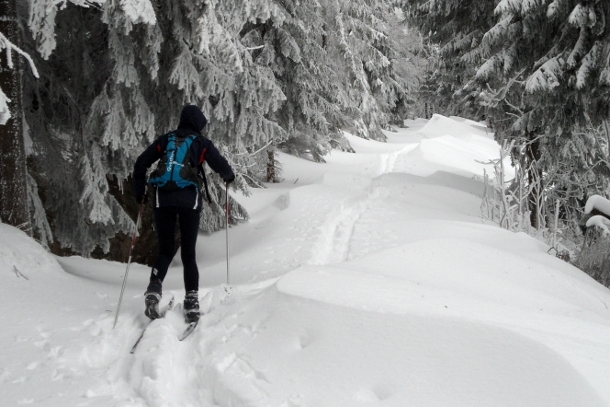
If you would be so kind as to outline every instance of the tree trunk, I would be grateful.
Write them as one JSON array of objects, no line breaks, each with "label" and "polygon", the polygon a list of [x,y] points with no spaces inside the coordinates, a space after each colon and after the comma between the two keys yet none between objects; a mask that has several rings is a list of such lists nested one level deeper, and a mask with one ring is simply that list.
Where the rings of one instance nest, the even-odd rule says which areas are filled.
[{"label": "tree trunk", "polygon": [[[13,67],[9,69],[6,50],[0,53],[0,87],[11,101],[9,105],[11,117],[5,125],[0,125],[0,220],[4,223],[15,226],[31,234],[27,197],[26,172],[26,162],[23,132],[23,125],[21,76],[22,62],[20,57],[13,53]],[[16,0],[0,0],[0,31],[16,46],[20,46],[20,39],[17,20]]]},{"label": "tree trunk", "polygon": [[269,148],[267,151],[268,156],[267,169],[267,182],[271,182],[273,183],[277,182],[276,178],[275,157],[275,156],[273,148]]},{"label": "tree trunk", "polygon": [[533,134],[527,132],[526,135],[528,142],[526,149],[526,158],[528,165],[528,181],[530,186],[530,190],[528,200],[530,212],[530,223],[533,228],[538,229],[544,225],[540,225],[541,197],[543,189],[542,171],[540,170],[538,162],[541,157],[540,144],[539,140],[533,140],[537,137]]}]

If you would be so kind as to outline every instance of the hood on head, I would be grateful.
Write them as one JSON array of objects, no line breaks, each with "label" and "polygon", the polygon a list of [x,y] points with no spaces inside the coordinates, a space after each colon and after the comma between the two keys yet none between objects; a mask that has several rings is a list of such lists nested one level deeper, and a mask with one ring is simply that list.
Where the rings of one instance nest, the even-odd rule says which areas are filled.
[{"label": "hood on head", "polygon": [[200,109],[194,105],[186,105],[182,110],[180,118],[180,122],[177,129],[186,129],[200,133],[207,123],[207,119]]}]

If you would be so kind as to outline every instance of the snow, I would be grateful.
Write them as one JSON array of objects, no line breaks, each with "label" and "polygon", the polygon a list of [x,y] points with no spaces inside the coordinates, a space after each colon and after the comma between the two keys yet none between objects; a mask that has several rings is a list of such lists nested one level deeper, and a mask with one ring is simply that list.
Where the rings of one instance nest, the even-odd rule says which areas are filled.
[{"label": "snow", "polygon": [[124,12],[126,16],[130,19],[132,23],[136,24],[141,22],[152,25],[156,24],[156,18],[154,10],[152,5],[149,0],[121,0],[120,5]]},{"label": "snow", "polygon": [[610,234],[610,219],[606,216],[610,216],[610,201],[607,199],[599,195],[593,195],[589,197],[585,205],[585,209],[584,213],[589,214],[595,210],[600,212],[604,215],[596,215],[592,216],[587,220],[586,225],[588,227],[594,226],[599,228],[606,234]]},{"label": "snow", "polygon": [[0,87],[0,125],[5,125],[11,117],[10,109],[9,109],[8,105],[11,101],[4,93]]},{"label": "snow", "polygon": [[605,235],[610,235],[610,219],[606,218],[605,216],[599,215],[595,215],[593,216],[587,220],[586,225],[587,228],[594,226],[601,229]]},{"label": "snow", "polygon": [[[480,219],[483,162],[499,158],[499,147],[481,124],[454,117],[435,116],[430,120],[406,121],[408,128],[388,133],[388,144],[348,136],[356,154],[332,151],[324,165],[281,154],[284,181],[253,192],[250,197],[234,196],[249,209],[251,221],[229,229],[231,286],[226,285],[225,231],[199,237],[198,258],[201,275],[201,308],[205,312],[196,331],[182,343],[176,339],[185,327],[179,305],[164,318],[151,324],[134,355],[128,353],[144,325],[143,298],[149,271],[144,265],[132,264],[117,328],[111,329],[126,264],[73,257],[54,258],[19,230],[0,224],[0,270],[3,298],[0,368],[0,405],[89,406],[529,406],[610,406],[610,292],[578,269],[548,254],[546,245],[522,233],[512,233]],[[174,260],[164,286],[164,304],[173,293],[179,301],[184,295],[180,261]]]},{"label": "snow", "polygon": [[585,205],[585,214],[590,214],[593,210],[597,210],[609,216],[610,216],[610,201],[607,199],[599,195],[593,195],[589,197]]}]

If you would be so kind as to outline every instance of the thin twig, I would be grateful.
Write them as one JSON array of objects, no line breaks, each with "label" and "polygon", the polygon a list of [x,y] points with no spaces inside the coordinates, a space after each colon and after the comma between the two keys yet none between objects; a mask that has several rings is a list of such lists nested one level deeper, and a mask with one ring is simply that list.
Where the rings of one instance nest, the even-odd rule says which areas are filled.
[{"label": "thin twig", "polygon": [[27,277],[22,273],[18,270],[16,266],[14,266],[14,269],[15,273],[18,278],[22,277],[27,280],[29,280],[29,278]]},{"label": "thin twig", "polygon": [[255,155],[266,148],[273,143],[273,140],[272,140],[258,150],[252,153],[245,152],[241,153],[237,153],[233,155],[237,156],[246,155],[253,156]]}]

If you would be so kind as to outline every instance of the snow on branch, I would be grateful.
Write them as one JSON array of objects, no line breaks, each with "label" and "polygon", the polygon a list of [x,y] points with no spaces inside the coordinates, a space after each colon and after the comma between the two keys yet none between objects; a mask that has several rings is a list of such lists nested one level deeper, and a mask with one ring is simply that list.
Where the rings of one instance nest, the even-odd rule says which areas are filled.
[{"label": "snow on branch", "polygon": [[484,34],[482,42],[485,42],[491,46],[502,42],[502,40],[508,37],[508,33],[511,26],[514,20],[513,15],[509,14],[501,19],[489,30]]},{"label": "snow on branch", "polygon": [[586,223],[586,228],[594,226],[602,230],[603,234],[607,236],[610,235],[610,219],[607,218],[601,215],[595,215],[588,219]]},{"label": "snow on branch", "polygon": [[500,15],[518,12],[521,7],[521,0],[501,0],[498,4],[494,10],[494,15]]},{"label": "snow on branch", "polygon": [[[12,53],[13,51],[22,56],[27,60],[34,75],[37,79],[39,75],[31,56],[22,50],[14,44],[0,31],[0,52],[6,49],[6,56],[7,64],[9,69],[14,69],[14,65],[12,57]],[[5,125],[11,116],[8,105],[11,101],[0,87],[0,125]]]},{"label": "snow on branch", "polygon": [[6,48],[7,58],[7,62],[9,69],[13,69],[14,65],[13,64],[12,55],[11,51],[14,51],[24,57],[28,62],[35,78],[39,78],[39,74],[33,61],[29,54],[22,50],[10,41],[4,34],[0,32],[0,51],[5,50]]},{"label": "snow on branch", "polygon": [[596,17],[594,9],[592,7],[583,5],[580,3],[575,6],[569,17],[569,23],[576,27],[584,27],[588,25],[594,25]]},{"label": "snow on branch", "polygon": [[11,116],[8,104],[11,100],[5,95],[1,88],[0,89],[0,125],[4,125],[7,123]]},{"label": "snow on branch", "polygon": [[533,13],[535,8],[540,7],[546,3],[546,0],[545,1],[539,0],[525,0],[522,2],[521,9],[521,13],[522,15],[526,15],[529,13]]},{"label": "snow on branch", "polygon": [[596,41],[594,45],[583,59],[580,68],[578,69],[577,76],[576,89],[582,89],[586,86],[586,81],[590,74],[597,66],[602,53],[601,48],[604,45],[601,45],[600,41]]},{"label": "snow on branch", "polygon": [[551,90],[558,86],[559,86],[559,78],[563,71],[563,60],[558,57],[553,57],[547,61],[528,78],[525,87],[528,92],[532,93],[541,90]]},{"label": "snow on branch", "polygon": [[559,15],[560,7],[560,0],[555,0],[548,6],[547,11],[547,17],[550,19],[557,17]]},{"label": "snow on branch", "polygon": [[592,195],[587,201],[585,205],[585,214],[589,214],[595,211],[601,213],[590,217],[586,223],[586,228],[594,226],[602,230],[603,234],[607,236],[610,235],[610,200],[607,199],[599,195]]},{"label": "snow on branch", "polygon": [[535,8],[540,7],[544,2],[540,0],[501,0],[498,4],[494,10],[494,15],[515,14],[526,15],[531,12]]},{"label": "snow on branch", "polygon": [[599,83],[603,85],[610,85],[610,67],[605,67],[601,72],[599,78]]},{"label": "snow on branch", "polygon": [[592,195],[587,201],[585,205],[585,214],[590,214],[594,209],[610,217],[610,200],[607,199],[599,195]]},{"label": "snow on branch", "polygon": [[120,5],[124,12],[131,21],[135,24],[142,22],[146,24],[152,25],[156,24],[156,17],[153,6],[149,0],[121,0]]}]

